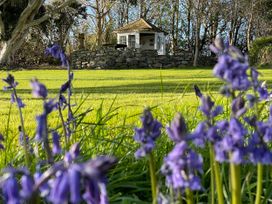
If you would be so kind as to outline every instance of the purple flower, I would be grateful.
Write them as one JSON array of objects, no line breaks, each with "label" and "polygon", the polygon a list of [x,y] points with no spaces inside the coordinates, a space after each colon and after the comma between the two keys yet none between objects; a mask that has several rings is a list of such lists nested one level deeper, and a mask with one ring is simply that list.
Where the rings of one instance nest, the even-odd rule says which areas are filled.
[{"label": "purple flower", "polygon": [[155,145],[155,140],[160,136],[161,132],[161,127],[162,127],[161,123],[154,119],[149,109],[145,109],[142,118],[141,116],[142,124],[142,128],[135,128],[135,132],[134,139],[135,141],[142,144],[142,146],[137,152],[136,150],[135,157],[138,158],[143,157],[150,153],[154,149]]},{"label": "purple flower", "polygon": [[[22,127],[20,125],[18,129],[19,129],[19,142],[21,146],[24,146],[24,136],[22,131]],[[26,140],[26,144],[29,145],[29,137],[26,135],[25,134]]]},{"label": "purple flower", "polygon": [[172,151],[164,158],[164,163],[161,169],[162,173],[166,176],[166,184],[172,187],[176,190],[183,192],[186,188],[190,188],[192,190],[198,190],[202,189],[200,180],[197,175],[197,172],[203,173],[202,167],[203,165],[203,161],[202,157],[193,151],[189,149],[185,141],[181,141],[180,143],[176,144]]},{"label": "purple flower", "polygon": [[47,125],[46,119],[46,115],[44,114],[42,114],[36,117],[37,124],[36,133],[35,139],[38,141],[40,141],[43,139],[45,132],[46,134],[46,127],[47,129],[46,125]]},{"label": "purple flower", "polygon": [[49,55],[49,54],[53,56],[51,57],[53,57],[60,60],[62,62],[62,66],[66,66],[65,67],[69,66],[69,63],[67,57],[60,46],[56,44],[53,45],[53,46],[46,49],[46,54]]},{"label": "purple flower", "polygon": [[11,103],[17,103],[18,107],[23,108],[25,107],[25,105],[22,101],[21,98],[18,97],[16,98],[14,93],[12,93],[11,96]]},{"label": "purple flower", "polygon": [[192,139],[194,144],[197,146],[202,148],[205,147],[205,144],[208,138],[207,137],[207,133],[208,127],[206,122],[200,122],[197,126],[193,132],[193,133],[190,134],[190,138]]},{"label": "purple flower", "polygon": [[246,155],[246,150],[244,142],[244,139],[247,134],[247,131],[239,121],[235,118],[231,118],[229,122],[226,121],[217,126],[219,134],[221,135],[222,139],[216,142],[214,146],[215,153],[216,155],[215,157],[218,162],[222,162],[226,161],[231,162],[237,164],[244,162],[244,158]]},{"label": "purple flower", "polygon": [[225,44],[222,38],[218,37],[216,37],[214,41],[214,42],[215,43],[210,45],[210,50],[216,54],[220,55],[221,54],[225,51],[226,47],[227,47],[229,46]]},{"label": "purple flower", "polygon": [[[50,188],[48,182],[46,182],[48,181],[44,182],[40,185],[39,186],[40,196],[42,197],[46,197],[48,196],[50,192]],[[42,177],[42,174],[39,169],[38,171],[36,171],[34,175],[35,185],[37,185]]]},{"label": "purple flower", "polygon": [[16,87],[18,84],[18,82],[16,82],[14,76],[10,74],[8,74],[7,78],[3,79],[1,79],[9,85],[10,86],[4,87],[4,90],[12,89]]},{"label": "purple flower", "polygon": [[71,83],[71,81],[69,80],[63,84],[60,89],[60,94],[64,93],[69,87],[70,89]]},{"label": "purple flower", "polygon": [[10,204],[18,204],[22,203],[20,201],[19,189],[19,186],[15,177],[15,175],[11,174],[4,182],[2,188],[5,200],[5,203]]},{"label": "purple flower", "polygon": [[60,141],[60,137],[59,134],[55,131],[52,132],[52,136],[53,146],[52,151],[54,155],[61,153],[61,148],[60,143],[59,139]]},{"label": "purple flower", "polygon": [[44,105],[44,114],[48,115],[50,113],[54,110],[57,109],[58,105],[54,100],[55,99],[50,99],[50,100],[45,102]]},{"label": "purple flower", "polygon": [[244,114],[247,110],[245,106],[245,102],[243,98],[240,96],[236,98],[232,101],[232,112],[233,116],[235,116],[237,118]]},{"label": "purple flower", "polygon": [[80,203],[81,199],[81,174],[79,170],[77,169],[81,167],[72,166],[72,167],[68,169],[69,182],[70,190],[70,198],[71,202],[77,204],[75,203]]},{"label": "purple flower", "polygon": [[202,104],[201,105],[199,108],[199,110],[203,112],[205,116],[206,115],[209,118],[213,118],[222,113],[223,112],[223,108],[220,106],[216,106],[215,108],[214,103],[209,96],[202,96],[201,99]]},{"label": "purple flower", "polygon": [[36,79],[33,79],[31,82],[32,89],[32,93],[34,97],[46,99],[48,94],[47,91],[47,89],[45,85],[41,83]]},{"label": "purple flower", "polygon": [[260,100],[264,100],[268,99],[270,94],[269,94],[265,83],[262,84],[262,85],[257,88],[257,90],[259,94]]},{"label": "purple flower", "polygon": [[50,201],[55,204],[60,204],[68,202],[69,198],[69,184],[68,173],[65,171],[60,171],[56,174],[58,174],[53,184],[53,186],[50,193]]},{"label": "purple flower", "polygon": [[249,70],[249,66],[247,61],[241,61],[240,56],[240,54],[237,54],[238,58],[235,58],[233,53],[226,53],[219,56],[218,61],[213,70],[214,75],[219,78],[227,82],[231,86],[233,90],[239,90],[244,91],[248,89],[251,85],[247,73],[248,68]]},{"label": "purple flower", "polygon": [[176,143],[180,142],[181,141],[187,139],[185,138],[187,134],[187,129],[186,125],[185,120],[181,114],[179,113],[178,113],[172,122],[170,126],[166,127],[167,134],[169,135],[170,139]]},{"label": "purple flower", "polygon": [[194,85],[194,88],[196,96],[198,96],[200,99],[203,95],[201,92],[201,91],[197,85]]},{"label": "purple flower", "polygon": [[23,199],[27,199],[31,197],[33,193],[34,187],[34,181],[32,177],[28,174],[29,175],[23,175],[21,179],[22,190],[21,190],[20,194]]}]

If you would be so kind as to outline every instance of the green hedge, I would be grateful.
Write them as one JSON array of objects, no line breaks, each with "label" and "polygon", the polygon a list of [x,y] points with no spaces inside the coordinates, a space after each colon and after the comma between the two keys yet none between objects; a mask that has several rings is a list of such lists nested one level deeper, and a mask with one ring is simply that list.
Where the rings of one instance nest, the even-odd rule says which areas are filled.
[{"label": "green hedge", "polygon": [[253,41],[252,46],[249,52],[250,58],[250,63],[256,65],[262,64],[261,59],[262,59],[264,54],[271,51],[272,43],[272,36],[267,36],[269,37],[265,37],[257,38],[257,39]]}]

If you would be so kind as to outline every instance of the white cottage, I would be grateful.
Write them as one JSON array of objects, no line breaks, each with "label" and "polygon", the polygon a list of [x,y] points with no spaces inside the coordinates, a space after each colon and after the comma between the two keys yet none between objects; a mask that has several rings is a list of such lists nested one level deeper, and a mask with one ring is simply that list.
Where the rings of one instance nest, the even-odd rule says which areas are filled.
[{"label": "white cottage", "polygon": [[157,50],[159,55],[164,55],[166,54],[165,43],[165,38],[167,34],[167,33],[163,31],[159,28],[142,18],[140,18],[140,19],[130,23],[114,31],[117,33],[117,43],[120,44],[124,44],[128,46],[126,47],[133,48],[138,48],[150,50],[151,49]]}]

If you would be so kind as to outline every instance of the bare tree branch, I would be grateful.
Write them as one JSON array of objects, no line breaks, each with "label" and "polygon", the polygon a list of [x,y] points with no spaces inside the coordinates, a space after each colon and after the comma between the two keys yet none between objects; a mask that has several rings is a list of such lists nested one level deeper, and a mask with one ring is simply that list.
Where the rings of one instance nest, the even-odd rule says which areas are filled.
[{"label": "bare tree branch", "polygon": [[51,16],[53,14],[67,6],[68,6],[73,3],[77,1],[78,0],[67,0],[56,8],[52,10],[51,11],[46,13],[41,17],[38,19],[32,21],[25,26],[26,28],[26,29],[40,24],[45,21],[49,19]]},{"label": "bare tree branch", "polygon": [[1,6],[8,0],[0,0],[0,6]]}]

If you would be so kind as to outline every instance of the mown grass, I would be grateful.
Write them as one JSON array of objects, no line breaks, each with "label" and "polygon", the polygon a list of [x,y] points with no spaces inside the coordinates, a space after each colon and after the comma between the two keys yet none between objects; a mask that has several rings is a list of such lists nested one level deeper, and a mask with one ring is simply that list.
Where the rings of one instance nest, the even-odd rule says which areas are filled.
[{"label": "mown grass", "polygon": [[[144,160],[135,162],[133,155],[137,146],[133,141],[133,128],[140,125],[139,118],[144,108],[148,106],[153,108],[154,115],[165,125],[171,121],[176,112],[182,112],[190,129],[193,129],[202,117],[197,108],[199,102],[194,93],[193,85],[197,84],[203,92],[211,95],[217,104],[226,104],[227,101],[217,94],[222,82],[213,77],[211,69],[173,69],[168,70],[150,69],[146,70],[74,70],[73,92],[72,101],[76,117],[88,109],[91,111],[83,115],[71,142],[82,141],[82,155],[86,158],[99,154],[111,154],[119,157],[119,164],[111,173],[109,185],[109,190],[112,203],[143,203],[150,200],[148,170]],[[17,71],[11,72],[19,83],[18,88],[18,94],[26,105],[23,111],[25,121],[26,131],[30,138],[34,138],[36,125],[35,116],[41,112],[42,102],[32,97],[31,93],[30,80],[35,77],[47,86],[50,97],[54,98],[57,94],[60,86],[66,81],[66,70],[30,70],[28,71]],[[23,160],[22,152],[18,140],[18,131],[19,121],[18,112],[15,106],[10,104],[10,92],[0,91],[0,131],[6,138],[5,145],[7,149],[0,154],[0,167],[2,168],[8,164],[19,166]],[[163,131],[163,136],[158,142],[156,152],[158,175],[159,177],[159,169],[165,154],[170,151],[172,144]],[[50,115],[49,124],[52,129],[57,128],[61,134],[60,120],[56,112]],[[270,88],[272,84],[272,70],[264,69],[259,71],[263,74],[262,80],[266,80]],[[200,203],[209,200],[208,188],[200,196]],[[203,178],[203,183],[209,183],[208,172]],[[1,78],[6,77],[7,72],[1,71]],[[0,87],[5,85],[1,80]],[[228,115],[226,107],[224,115]],[[33,168],[37,164],[33,160]],[[161,181],[160,185],[162,189],[164,185]],[[210,171],[207,166],[206,172]]]}]

